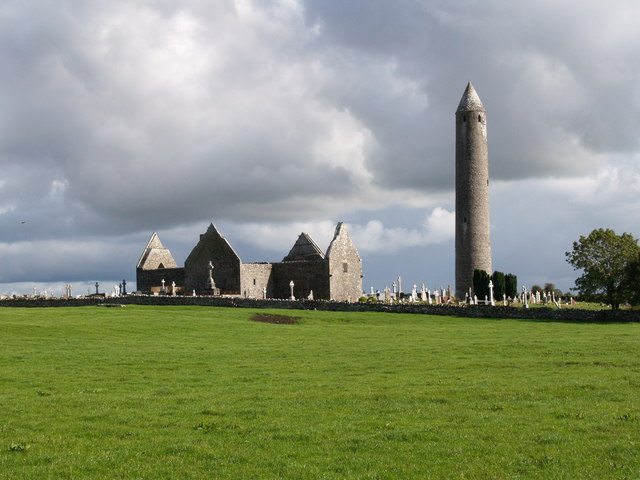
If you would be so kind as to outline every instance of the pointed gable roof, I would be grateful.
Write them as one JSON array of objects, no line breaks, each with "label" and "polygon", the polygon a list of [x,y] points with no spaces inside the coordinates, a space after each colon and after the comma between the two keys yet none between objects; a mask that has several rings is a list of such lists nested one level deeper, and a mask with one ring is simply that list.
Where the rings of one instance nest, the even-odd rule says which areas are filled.
[{"label": "pointed gable roof", "polygon": [[485,111],[483,104],[471,82],[468,82],[468,84],[461,99],[458,107],[457,112],[464,111]]},{"label": "pointed gable roof", "polygon": [[161,268],[177,268],[177,265],[169,250],[163,246],[156,232],[153,232],[137,264],[136,268],[145,269],[145,270]]},{"label": "pointed gable roof", "polygon": [[282,262],[297,261],[320,261],[324,259],[324,254],[310,236],[306,233],[302,232],[287,256],[283,258]]},{"label": "pointed gable roof", "polygon": [[347,228],[344,222],[338,222],[335,230],[334,237],[329,246],[327,250],[326,257],[330,258],[332,253],[336,251],[342,251],[344,254],[345,249],[352,250],[355,256],[360,260],[360,257],[355,245],[351,239]]},{"label": "pointed gable roof", "polygon": [[225,256],[230,256],[239,262],[241,262],[240,258],[233,248],[222,234],[221,235],[213,223],[211,222],[206,232],[200,235],[200,239],[197,245],[192,250],[185,262],[185,266],[188,264],[192,265],[195,260],[204,254],[209,260],[212,255],[216,256],[220,255]]}]

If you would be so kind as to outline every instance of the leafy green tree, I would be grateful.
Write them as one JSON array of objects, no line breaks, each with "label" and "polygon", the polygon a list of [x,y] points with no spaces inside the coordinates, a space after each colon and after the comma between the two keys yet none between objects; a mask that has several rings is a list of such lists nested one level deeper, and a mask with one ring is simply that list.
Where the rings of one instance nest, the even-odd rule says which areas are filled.
[{"label": "leafy green tree", "polygon": [[473,291],[479,300],[484,300],[485,296],[488,297],[489,293],[489,289],[488,285],[491,278],[489,274],[485,270],[475,269],[473,276]]},{"label": "leafy green tree", "polygon": [[505,275],[505,289],[507,297],[514,298],[516,297],[518,293],[517,276],[510,273]]},{"label": "leafy green tree", "polygon": [[492,281],[494,285],[494,298],[498,300],[502,300],[504,295],[506,291],[505,280],[505,275],[503,272],[495,271],[492,276]]},{"label": "leafy green tree", "polygon": [[543,293],[543,289],[538,285],[533,285],[531,288],[531,292],[536,293],[540,292],[541,294]]},{"label": "leafy green tree", "polygon": [[629,262],[626,269],[626,281],[628,300],[631,305],[640,305],[640,258],[637,258]]},{"label": "leafy green tree", "polygon": [[612,229],[595,229],[586,237],[580,236],[579,240],[573,243],[573,249],[565,254],[568,262],[576,270],[582,270],[583,274],[575,281],[576,289],[581,296],[592,299],[602,299],[614,309],[618,309],[620,305],[632,299],[630,280],[632,264],[640,258],[640,248],[636,240],[631,234],[625,233],[617,235]]}]

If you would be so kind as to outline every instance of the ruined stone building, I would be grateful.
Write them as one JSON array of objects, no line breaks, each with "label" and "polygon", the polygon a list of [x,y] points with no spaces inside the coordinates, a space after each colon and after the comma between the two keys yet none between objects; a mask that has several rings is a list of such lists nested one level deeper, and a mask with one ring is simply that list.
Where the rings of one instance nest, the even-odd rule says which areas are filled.
[{"label": "ruined stone building", "polygon": [[285,299],[291,296],[290,283],[294,284],[293,290],[295,298],[308,298],[312,291],[313,298],[340,301],[356,301],[362,294],[362,261],[345,225],[341,222],[336,225],[335,234],[325,254],[308,235],[302,232],[290,251],[279,263],[244,263],[224,237],[218,231],[212,223],[186,259],[183,267],[178,267],[169,250],[163,246],[157,234],[153,233],[139,260],[136,270],[138,291],[149,294],[164,291],[170,295],[175,287],[176,294],[191,295],[194,291],[198,294],[212,294],[210,279],[211,275],[219,294],[255,298],[274,298]]}]

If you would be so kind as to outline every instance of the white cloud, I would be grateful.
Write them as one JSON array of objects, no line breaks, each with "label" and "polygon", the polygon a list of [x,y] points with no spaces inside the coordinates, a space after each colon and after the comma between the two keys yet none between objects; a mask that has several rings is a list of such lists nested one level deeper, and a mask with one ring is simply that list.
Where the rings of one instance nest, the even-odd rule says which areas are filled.
[{"label": "white cloud", "polygon": [[407,247],[426,246],[444,242],[453,238],[454,230],[455,214],[440,207],[438,207],[425,217],[420,229],[414,229],[399,227],[385,227],[380,220],[371,220],[365,225],[352,225],[352,236],[358,248],[365,252],[383,252],[394,253]]},{"label": "white cloud", "polygon": [[[395,253],[408,247],[425,246],[445,242],[452,239],[454,234],[454,213],[437,206],[425,217],[421,225],[416,229],[397,227],[386,227],[381,220],[371,220],[364,224],[351,223],[347,224],[351,236],[359,251],[364,252]],[[255,224],[251,223],[239,224],[225,224],[223,235],[249,245],[263,249],[282,252],[283,257],[293,245],[299,234],[303,232],[309,234],[324,252],[327,248],[334,234],[336,222],[326,220],[317,222],[299,222],[279,224]]]}]

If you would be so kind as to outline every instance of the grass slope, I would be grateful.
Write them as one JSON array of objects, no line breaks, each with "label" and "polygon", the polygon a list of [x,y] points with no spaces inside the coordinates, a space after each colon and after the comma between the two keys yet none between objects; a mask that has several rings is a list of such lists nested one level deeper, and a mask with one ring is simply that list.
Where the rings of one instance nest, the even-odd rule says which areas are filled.
[{"label": "grass slope", "polygon": [[120,308],[0,309],[0,479],[138,479],[255,478],[324,479],[359,478],[382,479],[432,478],[437,479],[615,479],[639,477],[640,383],[640,324],[589,324],[470,319],[375,313],[284,312],[301,318],[293,325],[251,322],[252,310],[197,307],[130,307]]}]

